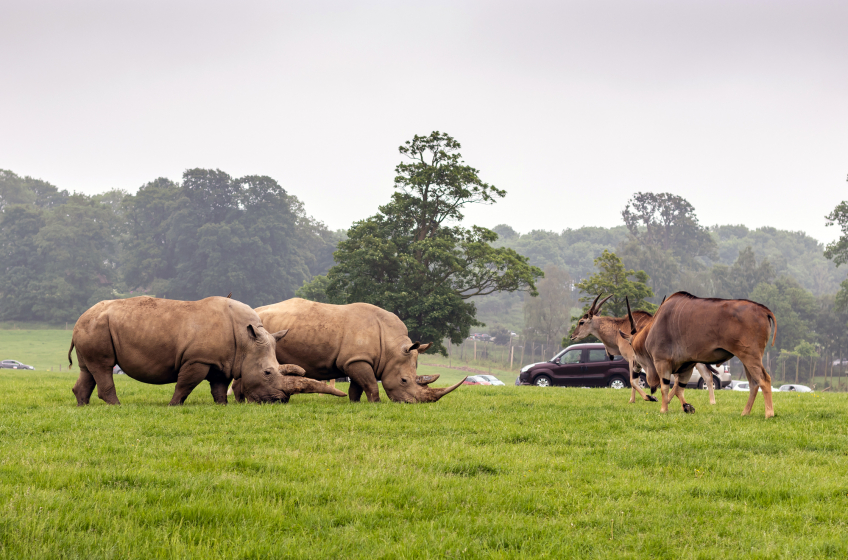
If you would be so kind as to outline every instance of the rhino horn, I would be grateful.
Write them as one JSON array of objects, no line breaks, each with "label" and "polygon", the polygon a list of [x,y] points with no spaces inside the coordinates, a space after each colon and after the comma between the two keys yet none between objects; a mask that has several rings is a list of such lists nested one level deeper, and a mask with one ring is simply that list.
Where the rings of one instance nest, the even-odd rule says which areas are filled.
[{"label": "rhino horn", "polygon": [[433,382],[437,380],[440,376],[440,374],[435,374],[431,375],[420,375],[416,377],[416,382],[420,385],[428,385]]},{"label": "rhino horn", "polygon": [[461,385],[468,378],[466,377],[451,387],[439,388],[422,387],[424,394],[418,398],[418,402],[435,402],[447,394],[453,391]]},{"label": "rhino horn", "polygon": [[282,391],[289,395],[300,393],[322,393],[342,397],[347,394],[327,385],[323,382],[303,377],[298,377],[287,375],[282,378],[281,387]]}]

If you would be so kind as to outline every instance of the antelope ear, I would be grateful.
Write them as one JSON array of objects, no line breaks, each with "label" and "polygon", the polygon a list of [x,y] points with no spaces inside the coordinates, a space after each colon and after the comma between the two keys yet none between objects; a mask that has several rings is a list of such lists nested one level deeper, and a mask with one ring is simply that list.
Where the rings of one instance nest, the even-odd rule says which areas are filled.
[{"label": "antelope ear", "polygon": [[632,337],[632,335],[628,334],[626,334],[620,330],[618,332],[619,334],[624,340],[631,341]]}]

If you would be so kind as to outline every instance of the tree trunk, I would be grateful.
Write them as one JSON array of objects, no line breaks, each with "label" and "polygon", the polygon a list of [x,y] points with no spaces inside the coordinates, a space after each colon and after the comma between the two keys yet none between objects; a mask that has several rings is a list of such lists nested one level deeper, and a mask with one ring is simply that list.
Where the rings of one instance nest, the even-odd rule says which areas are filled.
[{"label": "tree trunk", "polygon": [[795,383],[797,384],[799,381],[799,375],[800,359],[800,355],[798,355],[796,362],[796,370]]},{"label": "tree trunk", "polygon": [[521,364],[520,364],[523,368],[524,362],[524,354],[526,343],[526,341],[522,341],[521,356]]},{"label": "tree trunk", "polygon": [[478,361],[477,360],[477,342],[475,338],[474,343],[474,362]]},{"label": "tree trunk", "polygon": [[814,387],[815,386],[814,377],[815,368],[816,364],[816,360],[815,356],[811,356],[811,364],[810,377],[811,383]]}]

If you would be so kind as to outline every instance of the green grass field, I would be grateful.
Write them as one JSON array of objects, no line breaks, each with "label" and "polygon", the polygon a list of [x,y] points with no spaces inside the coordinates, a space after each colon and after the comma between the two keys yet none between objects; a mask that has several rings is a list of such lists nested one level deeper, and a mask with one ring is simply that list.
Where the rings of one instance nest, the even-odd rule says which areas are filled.
[{"label": "green grass field", "polygon": [[183,408],[166,407],[174,386],[149,386],[121,376],[115,379],[122,406],[110,407],[95,398],[89,407],[77,408],[70,390],[76,373],[2,371],[0,386],[0,558],[486,558],[848,558],[848,425],[848,396],[841,394],[775,394],[776,418],[765,421],[761,399],[751,417],[739,417],[746,394],[720,391],[717,406],[709,407],[704,390],[686,393],[699,412],[691,416],[674,409],[662,416],[656,403],[627,404],[628,392],[603,389],[543,389],[532,387],[462,387],[437,403],[425,405],[357,404],[324,395],[296,395],[288,405],[213,405],[206,383],[197,388]]}]

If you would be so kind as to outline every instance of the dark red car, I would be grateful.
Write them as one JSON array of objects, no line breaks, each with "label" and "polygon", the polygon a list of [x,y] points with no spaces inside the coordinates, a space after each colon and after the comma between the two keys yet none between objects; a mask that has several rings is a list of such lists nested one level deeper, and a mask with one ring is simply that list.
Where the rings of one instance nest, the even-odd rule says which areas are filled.
[{"label": "dark red car", "polygon": [[523,366],[517,384],[521,385],[583,387],[602,387],[621,388],[630,387],[628,363],[620,356],[609,357],[603,345],[599,343],[574,344],[563,350],[549,361]]}]

